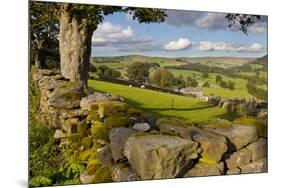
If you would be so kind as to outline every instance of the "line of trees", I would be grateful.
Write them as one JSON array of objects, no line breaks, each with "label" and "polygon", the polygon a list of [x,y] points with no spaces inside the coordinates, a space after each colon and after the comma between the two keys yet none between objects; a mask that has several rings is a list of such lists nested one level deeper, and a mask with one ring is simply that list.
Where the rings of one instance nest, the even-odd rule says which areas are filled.
[{"label": "line of trees", "polygon": [[247,85],[246,85],[248,92],[249,93],[255,97],[260,100],[267,100],[267,90],[257,87],[256,83],[254,82],[256,81],[248,81]]},{"label": "line of trees", "polygon": [[226,88],[231,90],[235,90],[235,82],[228,80],[230,81],[224,81],[221,75],[216,75],[216,83],[219,84],[220,87],[222,88]]},{"label": "line of trees", "polygon": [[170,89],[174,87],[179,89],[187,87],[197,87],[198,85],[198,81],[196,80],[196,76],[187,76],[186,79],[181,75],[177,77],[174,76],[169,70],[161,68],[158,65],[154,64],[150,65],[149,63],[137,62],[130,64],[127,69],[127,76],[130,81],[133,81],[141,83],[148,83],[164,88],[170,88]]}]

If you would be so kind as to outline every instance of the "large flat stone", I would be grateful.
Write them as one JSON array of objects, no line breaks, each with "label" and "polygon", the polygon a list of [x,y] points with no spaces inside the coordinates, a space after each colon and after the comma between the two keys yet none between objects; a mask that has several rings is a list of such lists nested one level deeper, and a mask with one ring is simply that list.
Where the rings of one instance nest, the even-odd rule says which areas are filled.
[{"label": "large flat stone", "polygon": [[127,141],[125,145],[124,153],[133,169],[135,170],[138,175],[142,180],[149,179],[174,178],[175,177],[192,162],[192,159],[196,159],[198,156],[197,152],[198,144],[194,141],[181,138],[176,136],[158,135],[144,135],[142,136],[136,136],[130,137]]},{"label": "large flat stone", "polygon": [[137,132],[137,131],[128,128],[122,127],[120,128],[114,128],[110,131],[109,135],[110,141],[110,147],[113,159],[116,161],[123,159],[125,156],[124,157],[123,152],[125,145],[125,143],[129,137],[133,134]]},{"label": "large flat stone", "polygon": [[192,139],[200,143],[200,148],[204,149],[203,150],[202,154],[202,158],[199,160],[205,163],[210,163],[214,164],[218,163],[221,159],[223,155],[227,150],[228,149],[227,145],[227,141],[225,137],[225,136],[220,135],[215,133],[204,131],[203,131],[199,129],[196,132],[195,129],[192,133]]},{"label": "large flat stone", "polygon": [[258,133],[258,129],[257,128],[252,126],[238,125],[233,125],[232,127],[222,128],[208,128],[204,129],[206,130],[220,134],[227,137],[229,142],[228,145],[229,152],[231,152],[239,150],[245,146],[257,140],[259,135]]}]

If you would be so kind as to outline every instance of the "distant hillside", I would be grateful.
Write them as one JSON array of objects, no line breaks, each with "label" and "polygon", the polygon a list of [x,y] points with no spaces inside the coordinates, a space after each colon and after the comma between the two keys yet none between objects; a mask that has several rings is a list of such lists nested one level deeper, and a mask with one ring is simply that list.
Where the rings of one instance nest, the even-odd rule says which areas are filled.
[{"label": "distant hillside", "polygon": [[252,61],[251,62],[251,63],[256,64],[267,65],[268,63],[268,55],[264,55],[266,56],[263,56]]},{"label": "distant hillside", "polygon": [[101,63],[125,63],[127,64],[135,62],[139,62],[158,63],[163,66],[170,65],[182,65],[188,63],[199,63],[210,66],[224,67],[228,67],[239,66],[253,61],[257,59],[253,58],[237,57],[174,57],[176,58],[170,57],[172,58],[164,57],[153,57],[138,55],[130,55],[126,56],[106,57],[94,57],[92,58],[93,62],[98,64]]}]

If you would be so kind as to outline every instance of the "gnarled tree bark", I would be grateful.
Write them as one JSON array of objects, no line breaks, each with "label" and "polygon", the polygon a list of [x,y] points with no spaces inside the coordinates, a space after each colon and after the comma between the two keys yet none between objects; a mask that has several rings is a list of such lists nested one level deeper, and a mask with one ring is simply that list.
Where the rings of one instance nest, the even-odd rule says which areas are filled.
[{"label": "gnarled tree bark", "polygon": [[69,9],[70,4],[64,4],[61,11],[60,20],[59,46],[60,50],[60,60],[61,72],[64,77],[72,81],[82,81],[86,87],[87,86],[88,74],[91,52],[91,45],[92,35],[94,31],[97,27],[87,23],[87,19],[83,18],[79,18],[79,15],[72,15]]}]

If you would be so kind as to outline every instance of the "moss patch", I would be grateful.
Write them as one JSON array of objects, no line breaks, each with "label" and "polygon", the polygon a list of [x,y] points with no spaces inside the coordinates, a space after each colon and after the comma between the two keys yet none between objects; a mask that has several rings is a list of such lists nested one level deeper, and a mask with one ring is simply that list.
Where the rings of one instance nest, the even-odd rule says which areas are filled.
[{"label": "moss patch", "polygon": [[89,149],[90,148],[93,146],[93,140],[92,136],[88,137],[84,137],[82,140],[82,145],[85,149]]},{"label": "moss patch", "polygon": [[224,128],[231,127],[232,125],[232,123],[230,121],[222,119],[216,119],[218,120],[213,120],[208,122],[208,124],[204,127],[208,126],[206,127],[215,128]]},{"label": "moss patch", "polygon": [[88,124],[87,126],[86,121],[81,121],[83,122],[78,123],[77,128],[77,132],[80,133],[86,133],[86,132],[88,128]]},{"label": "moss patch", "polygon": [[214,158],[213,160],[213,157],[207,155],[203,155],[202,158],[199,159],[199,161],[204,163],[211,164],[217,164],[217,162]]},{"label": "moss patch", "polygon": [[107,117],[104,121],[104,126],[105,124],[106,128],[110,130],[110,129],[115,128],[126,126],[128,123],[128,117],[126,116],[115,115]]},{"label": "moss patch", "polygon": [[105,102],[100,102],[99,104],[98,113],[101,119],[102,118],[110,116],[124,112],[126,113],[127,109],[128,111],[129,106],[125,103],[118,101],[109,101]]},{"label": "moss patch", "polygon": [[100,117],[97,111],[92,111],[88,114],[87,119],[87,120],[92,122],[95,121],[100,121]]},{"label": "moss patch", "polygon": [[95,175],[93,182],[95,183],[99,183],[112,182],[112,180],[111,173],[109,168],[105,166],[100,167],[96,172]]},{"label": "moss patch", "polygon": [[142,111],[134,108],[130,108],[127,110],[127,114],[131,116],[135,116],[133,115],[137,116],[140,116],[142,113]]},{"label": "moss patch", "polygon": [[99,160],[95,159],[93,159],[89,161],[86,168],[87,173],[91,175],[98,171],[99,168],[103,166],[102,165]]},{"label": "moss patch", "polygon": [[61,98],[68,101],[73,101],[80,100],[83,96],[83,94],[78,92],[66,92],[68,93],[64,93],[56,97]]},{"label": "moss patch", "polygon": [[257,128],[259,132],[259,135],[263,137],[267,137],[267,119],[260,119],[248,116],[244,116],[246,117],[241,117],[234,120],[233,123],[234,124],[239,124],[244,125],[253,126]]},{"label": "moss patch", "polygon": [[95,138],[96,140],[99,139],[107,141],[109,141],[109,130],[100,122],[97,121],[92,125],[91,132],[94,140]]}]

